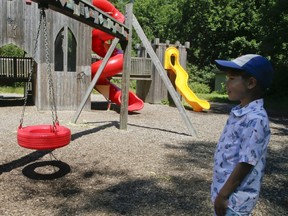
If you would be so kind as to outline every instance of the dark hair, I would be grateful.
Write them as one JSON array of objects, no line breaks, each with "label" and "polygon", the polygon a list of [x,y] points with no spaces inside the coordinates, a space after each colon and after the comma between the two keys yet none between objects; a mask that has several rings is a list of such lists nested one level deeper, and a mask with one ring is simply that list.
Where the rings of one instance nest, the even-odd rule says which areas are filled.
[{"label": "dark hair", "polygon": [[250,74],[249,74],[242,70],[230,70],[226,72],[228,73],[227,74],[233,75],[236,76],[240,76],[244,79],[247,80],[252,77],[254,77]]}]

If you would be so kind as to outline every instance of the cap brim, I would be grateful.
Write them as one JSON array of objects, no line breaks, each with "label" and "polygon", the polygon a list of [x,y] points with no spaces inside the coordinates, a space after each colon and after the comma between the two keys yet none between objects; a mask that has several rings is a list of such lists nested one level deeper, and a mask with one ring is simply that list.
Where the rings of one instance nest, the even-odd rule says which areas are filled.
[{"label": "cap brim", "polygon": [[243,71],[243,70],[240,66],[235,63],[231,61],[223,60],[215,60],[216,65],[218,68],[219,69],[222,71],[236,70],[240,70]]}]

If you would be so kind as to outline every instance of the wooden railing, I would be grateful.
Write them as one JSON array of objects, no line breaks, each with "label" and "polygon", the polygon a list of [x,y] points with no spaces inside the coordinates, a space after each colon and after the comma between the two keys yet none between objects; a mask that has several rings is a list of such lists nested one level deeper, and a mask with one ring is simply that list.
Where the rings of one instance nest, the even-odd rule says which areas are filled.
[{"label": "wooden railing", "polygon": [[[29,77],[29,73],[30,73],[33,61],[33,59],[32,58],[22,57],[24,58],[18,57],[1,57],[0,55],[0,80],[7,80],[17,82],[27,82]],[[151,80],[152,68],[152,63],[151,59],[147,58],[137,57],[132,57],[131,60],[131,65],[132,69],[130,75],[131,79],[142,80]],[[120,72],[119,74],[115,75],[115,78],[118,78],[122,76]],[[95,60],[92,55],[92,61]]]},{"label": "wooden railing", "polygon": [[16,82],[23,82],[28,81],[29,74],[31,70],[33,59],[24,57],[23,58],[17,57],[0,57],[0,79],[3,80],[12,80]]},{"label": "wooden railing", "polygon": [[[131,60],[131,70],[130,79],[141,80],[151,80],[152,74],[152,68],[153,64],[151,59],[149,58],[136,57],[132,57]],[[100,58],[97,58],[96,54],[92,55],[92,63],[98,60],[100,60]],[[123,74],[119,73],[112,77],[115,78],[121,78]]]}]

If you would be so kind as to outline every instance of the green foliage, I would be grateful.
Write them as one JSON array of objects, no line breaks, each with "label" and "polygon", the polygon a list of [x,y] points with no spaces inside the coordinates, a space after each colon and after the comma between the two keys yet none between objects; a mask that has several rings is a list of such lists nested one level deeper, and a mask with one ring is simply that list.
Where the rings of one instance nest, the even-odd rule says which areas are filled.
[{"label": "green foliage", "polygon": [[129,89],[134,92],[136,92],[136,80],[130,80]]},{"label": "green foliage", "polygon": [[[247,52],[255,52],[258,43],[254,37],[259,28],[254,24],[258,19],[256,1],[232,1],[228,0],[220,1],[216,1],[198,0],[200,1],[182,0],[180,6],[184,10],[181,24],[177,27],[185,30],[181,36],[185,38],[190,38],[191,44],[193,46],[189,52],[190,53],[191,63],[203,67],[213,63],[214,59],[219,58],[236,57]],[[191,16],[187,16],[187,14],[191,14]]]},{"label": "green foliage", "polygon": [[161,104],[164,105],[169,105],[169,100],[167,99],[163,99],[162,101],[161,99]]},{"label": "green foliage", "polygon": [[15,57],[21,57],[25,56],[25,51],[19,48],[13,44],[8,44],[2,47],[0,47],[0,56]]},{"label": "green foliage", "polygon": [[162,42],[166,40],[183,42],[190,41],[191,47],[188,51],[188,61],[191,65],[189,74],[191,75],[193,81],[208,84],[213,88],[213,77],[209,74],[213,71],[214,59],[232,59],[244,54],[253,53],[259,54],[268,57],[276,70],[274,84],[271,89],[275,94],[288,94],[287,84],[288,80],[288,39],[287,35],[288,17],[288,7],[287,0],[261,0],[239,1],[224,0],[220,1],[212,0],[180,0],[176,1],[168,0],[159,1],[151,0],[136,0],[134,6],[134,13],[149,39],[160,38]]},{"label": "green foliage", "polygon": [[145,33],[147,37],[151,40],[155,38],[159,38],[164,40],[168,39],[173,40],[177,39],[177,33],[175,36],[175,30],[177,26],[182,15],[181,9],[176,5],[178,5],[177,1],[171,0],[164,0],[160,1],[150,0],[136,0],[134,6],[134,12]]},{"label": "green foliage", "polygon": [[211,92],[211,90],[209,86],[205,84],[196,82],[191,82],[193,83],[189,83],[190,90],[191,88],[193,92],[196,93],[200,93],[207,94]]},{"label": "green foliage", "polygon": [[[261,40],[260,47],[261,52],[266,56],[269,56],[273,64],[275,71],[275,78],[271,89],[275,92],[275,95],[288,95],[287,81],[288,83],[288,39],[287,35],[288,17],[288,5],[286,0],[267,0],[265,5],[260,6],[260,18],[259,24],[262,28],[257,35]],[[269,17],[269,19],[266,18]]]},{"label": "green foliage", "polygon": [[193,65],[189,63],[187,63],[187,71],[189,75],[189,82],[196,82],[205,84],[211,86],[214,78],[215,77],[215,73],[213,73],[213,69],[210,68],[212,67],[207,66],[202,69],[195,65]]},{"label": "green foliage", "polygon": [[217,90],[216,93],[223,95],[227,94],[226,85],[225,83],[221,83],[221,88],[218,92]]},{"label": "green foliage", "polygon": [[[130,90],[134,92],[136,92],[136,80],[130,80],[129,87]],[[112,77],[111,82],[121,88],[121,81],[122,83],[121,79],[119,79],[115,78],[117,79],[113,78]]]}]

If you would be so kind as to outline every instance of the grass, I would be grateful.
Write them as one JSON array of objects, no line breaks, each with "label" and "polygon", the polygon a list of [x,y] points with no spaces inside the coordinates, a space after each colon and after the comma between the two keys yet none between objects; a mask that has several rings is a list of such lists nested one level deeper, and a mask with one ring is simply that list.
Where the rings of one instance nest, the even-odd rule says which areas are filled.
[{"label": "grass", "polygon": [[[220,94],[215,92],[213,92],[209,94],[200,93],[196,93],[196,94],[199,99],[206,100],[210,102],[228,103],[236,103],[229,100],[227,95]],[[169,103],[169,101],[167,100],[162,100],[161,103],[165,105],[168,105]],[[188,103],[184,100],[183,101],[183,105],[189,107]]]},{"label": "grass", "polygon": [[0,89],[0,93],[13,93],[22,94],[24,93],[24,89],[23,87],[19,87],[5,86],[1,86]]},{"label": "grass", "polygon": [[196,94],[198,98],[209,101],[210,102],[214,102],[227,103],[231,103],[231,100],[230,102],[227,95],[220,94],[213,92],[209,94],[196,93],[198,94]]}]

